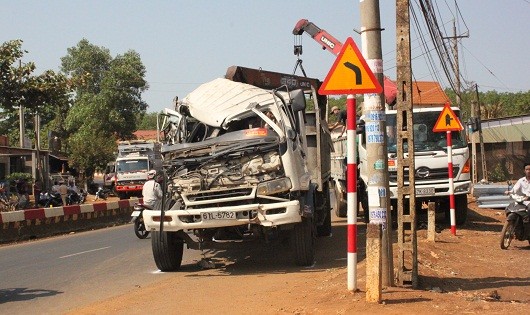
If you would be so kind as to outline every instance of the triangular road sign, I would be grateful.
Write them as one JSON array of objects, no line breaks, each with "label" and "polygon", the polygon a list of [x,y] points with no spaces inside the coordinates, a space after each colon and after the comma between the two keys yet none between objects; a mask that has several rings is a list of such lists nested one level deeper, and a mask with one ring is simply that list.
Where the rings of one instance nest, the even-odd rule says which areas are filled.
[{"label": "triangular road sign", "polygon": [[449,104],[450,103],[446,103],[436,122],[432,132],[435,132],[460,131],[464,129],[460,121],[457,116],[451,108]]},{"label": "triangular road sign", "polygon": [[318,92],[322,95],[340,94],[381,93],[383,89],[368,66],[364,58],[355,44],[352,38],[348,37],[342,49],[336,59],[325,79]]}]

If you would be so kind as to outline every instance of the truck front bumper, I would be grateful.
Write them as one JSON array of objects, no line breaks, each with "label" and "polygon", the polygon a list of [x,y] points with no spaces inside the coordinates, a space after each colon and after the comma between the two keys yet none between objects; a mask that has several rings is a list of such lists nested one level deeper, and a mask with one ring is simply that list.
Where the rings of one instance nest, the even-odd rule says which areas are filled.
[{"label": "truck front bumper", "polygon": [[[449,188],[449,183],[447,182],[442,184],[438,183],[430,183],[426,184],[422,183],[420,184],[416,183],[415,188],[416,194],[416,198],[428,198],[447,197],[450,195]],[[466,181],[453,182],[453,194],[456,195],[466,194],[470,193],[471,187],[471,181]],[[397,187],[392,185],[389,187],[390,191],[390,199],[397,199]],[[428,191],[434,189],[434,194]]]},{"label": "truck front bumper", "polygon": [[124,192],[122,193],[133,192],[141,192],[143,188],[143,184],[141,185],[137,185],[131,184],[133,185],[119,185],[115,186],[115,190],[118,192]]},{"label": "truck front bumper", "polygon": [[300,204],[298,200],[264,204],[249,204],[233,206],[171,210],[166,210],[162,219],[160,210],[143,210],[143,217],[147,230],[153,231],[160,230],[160,224],[161,218],[164,222],[162,228],[166,231],[175,231],[197,229],[215,228],[254,224],[269,227],[301,222],[302,214],[301,216]]}]

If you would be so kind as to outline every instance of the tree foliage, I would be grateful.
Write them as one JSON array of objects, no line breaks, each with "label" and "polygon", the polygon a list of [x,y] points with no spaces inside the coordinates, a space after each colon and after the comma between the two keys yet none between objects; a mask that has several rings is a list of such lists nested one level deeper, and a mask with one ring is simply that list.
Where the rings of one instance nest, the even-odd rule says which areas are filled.
[{"label": "tree foliage", "polygon": [[[477,102],[480,106],[480,112],[481,119],[492,119],[525,115],[530,114],[530,91],[513,93],[492,91],[478,92],[478,93],[474,90],[461,92],[461,104],[462,120],[467,121],[472,116],[471,109],[472,102]],[[445,92],[449,97],[452,104],[456,104],[456,95],[451,89],[446,89]]]},{"label": "tree foliage", "polygon": [[12,127],[18,125],[19,115],[19,107],[23,106],[25,110],[25,129],[32,132],[27,132],[30,138],[34,138],[34,116],[39,114],[42,126],[49,124],[57,118],[57,113],[67,111],[69,104],[70,83],[64,75],[48,70],[39,75],[34,75],[35,66],[34,62],[22,63],[22,59],[26,51],[22,49],[22,40],[14,40],[3,43],[0,47],[0,105],[3,116],[0,122],[0,134],[9,134],[11,143],[17,143],[19,136],[18,128]]},{"label": "tree foliage", "polygon": [[146,71],[138,53],[130,50],[113,58],[108,49],[91,44],[88,40],[83,39],[74,47],[69,48],[66,55],[61,60],[61,70],[76,84],[73,104],[65,120],[65,129],[69,136],[68,143],[71,163],[89,177],[97,167],[102,167],[112,158],[116,148],[116,140],[125,140],[133,138],[133,132],[138,129],[139,117],[145,113],[147,105],[140,96],[148,87],[145,76]]},{"label": "tree foliage", "polygon": [[146,113],[142,115],[140,115],[139,120],[138,130],[156,130],[157,128],[157,113]]}]

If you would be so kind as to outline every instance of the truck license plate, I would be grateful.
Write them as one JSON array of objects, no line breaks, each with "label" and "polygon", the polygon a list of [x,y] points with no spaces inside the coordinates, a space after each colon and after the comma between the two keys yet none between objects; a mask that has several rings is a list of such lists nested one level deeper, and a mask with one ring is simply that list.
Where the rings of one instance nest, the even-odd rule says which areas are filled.
[{"label": "truck license plate", "polygon": [[208,221],[211,220],[235,220],[236,218],[236,213],[231,211],[222,211],[218,212],[215,212],[201,213],[202,220]]},{"label": "truck license plate", "polygon": [[133,211],[131,214],[132,217],[138,217],[139,216],[141,212],[139,211]]},{"label": "truck license plate", "polygon": [[433,187],[429,187],[427,188],[417,188],[415,189],[415,193],[417,196],[434,195],[435,193],[435,188]]}]

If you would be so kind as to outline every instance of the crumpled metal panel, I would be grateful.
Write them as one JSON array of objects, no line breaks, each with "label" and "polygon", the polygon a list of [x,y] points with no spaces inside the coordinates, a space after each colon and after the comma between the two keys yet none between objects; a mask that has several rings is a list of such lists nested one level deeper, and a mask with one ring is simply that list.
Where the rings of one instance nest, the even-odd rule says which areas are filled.
[{"label": "crumpled metal panel", "polygon": [[208,125],[215,127],[220,127],[227,124],[233,118],[249,110],[249,104],[256,103],[263,106],[273,104],[274,100],[272,92],[248,84],[236,82],[223,78],[219,78],[201,85],[185,97],[181,103],[188,106],[191,116]]}]

